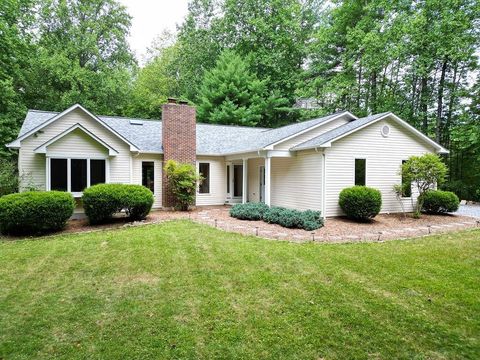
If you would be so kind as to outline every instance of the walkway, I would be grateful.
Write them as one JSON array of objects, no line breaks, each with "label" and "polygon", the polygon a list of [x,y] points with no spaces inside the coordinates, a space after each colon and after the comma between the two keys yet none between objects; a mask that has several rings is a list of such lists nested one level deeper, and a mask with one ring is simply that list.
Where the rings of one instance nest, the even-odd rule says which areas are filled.
[{"label": "walkway", "polygon": [[480,204],[469,204],[467,205],[460,205],[459,210],[455,213],[458,215],[468,216],[473,217],[480,218]]}]

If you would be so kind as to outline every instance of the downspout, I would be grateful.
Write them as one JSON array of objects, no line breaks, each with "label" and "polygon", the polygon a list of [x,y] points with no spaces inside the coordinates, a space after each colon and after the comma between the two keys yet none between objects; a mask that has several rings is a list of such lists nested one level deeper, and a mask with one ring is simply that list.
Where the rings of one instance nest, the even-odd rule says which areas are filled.
[{"label": "downspout", "polygon": [[322,153],[322,216],[324,220],[324,223],[326,220],[326,175],[327,177],[326,170],[326,157],[325,150],[323,150]]}]

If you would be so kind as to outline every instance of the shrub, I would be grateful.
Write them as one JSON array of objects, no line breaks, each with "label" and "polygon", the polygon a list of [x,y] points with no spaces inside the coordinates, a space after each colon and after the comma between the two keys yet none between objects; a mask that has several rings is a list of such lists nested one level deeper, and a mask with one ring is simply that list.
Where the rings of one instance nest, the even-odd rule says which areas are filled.
[{"label": "shrub", "polygon": [[244,204],[237,204],[233,206],[230,210],[230,216],[243,220],[262,220],[265,212],[269,209],[268,206],[263,203],[246,203]]},{"label": "shrub", "polygon": [[468,184],[460,180],[454,180],[444,183],[439,190],[450,191],[456,194],[461,200],[474,201],[480,200],[480,198],[478,195],[476,186],[472,184]]},{"label": "shrub", "polygon": [[108,221],[112,218],[114,214],[124,210],[131,220],[140,220],[145,218],[150,211],[154,201],[152,192],[148,189],[140,185],[124,184],[98,184],[84,190],[82,199],[85,213],[91,224],[96,224]]},{"label": "shrub", "polygon": [[61,230],[66,225],[66,221],[72,216],[75,206],[73,196],[69,193],[57,191],[37,192],[28,192],[6,195],[0,198],[0,232],[7,234],[38,234],[53,231]]},{"label": "shrub", "polygon": [[433,189],[436,185],[440,185],[444,182],[447,171],[447,168],[438,155],[432,154],[427,154],[420,156],[411,156],[401,167],[401,174],[405,183],[413,184],[416,188],[419,195],[416,202],[414,213],[416,217],[420,217],[420,211],[422,208],[423,194],[428,191]]},{"label": "shrub", "polygon": [[304,211],[293,210],[280,207],[272,207],[265,212],[263,218],[265,222],[270,223],[277,224],[287,228],[299,228],[304,229],[310,231],[317,229],[323,226],[323,220],[319,211],[314,211],[310,210]]},{"label": "shrub", "polygon": [[339,197],[339,205],[348,217],[355,220],[364,221],[370,220],[380,212],[382,203],[381,194],[379,190],[363,186],[355,186],[341,190]]},{"label": "shrub", "polygon": [[454,212],[458,210],[459,204],[460,202],[458,197],[455,193],[447,191],[435,190],[430,190],[422,195],[423,199],[423,205],[422,210],[427,213],[432,214],[442,214],[450,212]]},{"label": "shrub", "polygon": [[196,173],[195,165],[184,163],[179,163],[173,160],[168,160],[164,168],[171,192],[175,198],[175,207],[181,210],[186,211],[190,205],[194,205],[197,183],[203,179]]}]

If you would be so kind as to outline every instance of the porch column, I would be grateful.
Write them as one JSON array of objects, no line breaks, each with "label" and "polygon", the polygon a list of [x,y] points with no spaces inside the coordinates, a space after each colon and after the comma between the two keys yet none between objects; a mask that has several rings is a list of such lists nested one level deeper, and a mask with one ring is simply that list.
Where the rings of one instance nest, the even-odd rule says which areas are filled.
[{"label": "porch column", "polygon": [[271,204],[271,158],[266,156],[265,161],[265,204],[268,206],[272,205]]},{"label": "porch column", "polygon": [[246,203],[248,200],[248,159],[243,158],[243,169],[242,174],[243,172],[243,176],[242,187],[243,185],[242,192],[242,203]]}]

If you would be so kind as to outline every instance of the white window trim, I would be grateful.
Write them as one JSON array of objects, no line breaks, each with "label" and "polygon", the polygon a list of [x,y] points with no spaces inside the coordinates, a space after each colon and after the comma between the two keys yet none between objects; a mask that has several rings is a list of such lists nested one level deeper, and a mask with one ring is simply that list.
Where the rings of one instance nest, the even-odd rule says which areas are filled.
[{"label": "white window trim", "polygon": [[200,184],[201,183],[197,182],[197,187],[196,194],[199,196],[207,196],[211,195],[211,182],[212,174],[211,176],[212,170],[212,162],[210,161],[205,161],[201,160],[203,161],[197,161],[196,166],[197,175],[198,174],[200,174],[200,169],[199,171],[200,165],[201,163],[205,163],[209,164],[209,178],[210,176],[209,183],[209,192],[207,193],[201,193],[199,192],[200,188]]},{"label": "white window trim", "polygon": [[364,156],[363,157],[359,156],[355,156],[353,160],[353,165],[352,180],[353,186],[356,186],[355,181],[355,160],[360,159],[358,160],[362,159],[365,160],[365,185],[363,186],[368,186],[368,166],[369,160],[368,162],[368,157]]},{"label": "white window trim", "polygon": [[78,198],[83,196],[83,192],[71,192],[71,159],[80,160],[87,160],[87,188],[90,187],[90,160],[105,160],[105,183],[110,183],[110,166],[108,157],[96,156],[77,156],[54,154],[56,155],[46,155],[46,190],[49,191],[51,190],[51,182],[50,173],[51,163],[51,159],[67,159],[67,192],[71,193],[74,197]]}]

